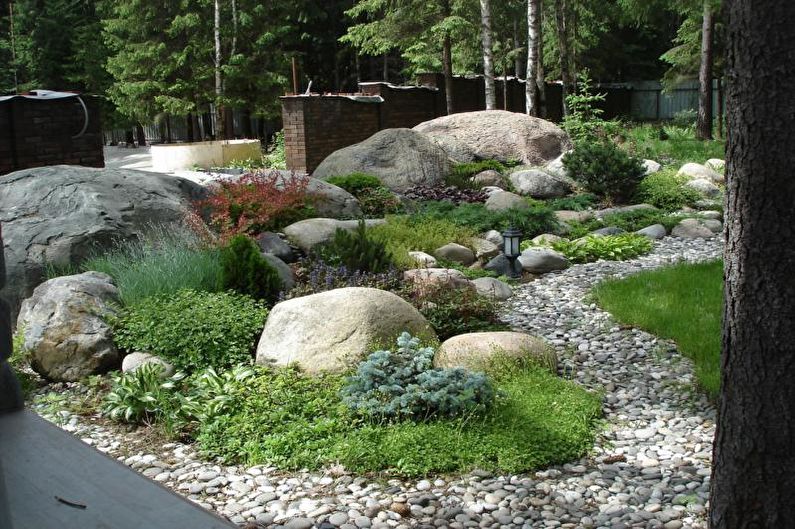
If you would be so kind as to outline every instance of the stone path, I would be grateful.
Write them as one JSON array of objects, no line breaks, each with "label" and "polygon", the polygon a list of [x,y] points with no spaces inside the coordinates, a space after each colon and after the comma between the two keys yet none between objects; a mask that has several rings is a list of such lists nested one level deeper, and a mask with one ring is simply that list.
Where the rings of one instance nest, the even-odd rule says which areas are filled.
[{"label": "stone path", "polygon": [[477,472],[459,478],[412,481],[371,479],[347,475],[333,468],[324,473],[280,473],[274,468],[221,466],[201,461],[190,446],[172,442],[149,451],[130,454],[130,447],[141,446],[136,432],[113,431],[62,411],[55,417],[64,428],[143,473],[242,525],[255,521],[263,527],[340,529],[477,528],[666,528],[706,528],[705,513],[709,482],[711,447],[714,430],[714,409],[704,397],[692,391],[692,367],[673,347],[644,332],[620,328],[586,298],[591,286],[607,277],[618,277],[684,259],[694,261],[719,257],[722,244],[716,240],[663,239],[649,256],[625,263],[605,262],[574,266],[566,271],[549,274],[518,289],[507,307],[505,319],[515,327],[547,338],[560,352],[562,374],[588,387],[605,390],[606,427],[588,458],[530,475],[498,476]]}]

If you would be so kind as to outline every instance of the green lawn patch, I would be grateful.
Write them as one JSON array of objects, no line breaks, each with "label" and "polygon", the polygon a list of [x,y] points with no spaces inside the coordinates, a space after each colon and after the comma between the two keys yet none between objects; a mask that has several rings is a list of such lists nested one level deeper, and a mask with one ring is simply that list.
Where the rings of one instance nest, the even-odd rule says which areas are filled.
[{"label": "green lawn patch", "polygon": [[694,361],[696,377],[700,386],[712,397],[717,397],[720,384],[720,366],[723,272],[721,260],[697,264],[680,264],[653,271],[640,273],[621,280],[609,280],[598,285],[593,291],[599,304],[620,322],[641,328],[661,337],[674,340],[682,353]]},{"label": "green lawn patch", "polygon": [[221,457],[224,461],[245,464],[273,464],[285,469],[316,468],[338,463],[355,472],[385,471],[396,474],[414,476],[437,472],[456,472],[479,468],[498,472],[515,473],[573,460],[585,454],[592,445],[601,409],[601,398],[538,367],[525,366],[495,377],[495,385],[500,395],[494,405],[485,413],[462,418],[424,422],[397,422],[369,423],[357,417],[340,401],[339,392],[345,377],[331,376],[312,378],[293,370],[259,370],[256,379],[246,381],[233,395],[234,403],[226,413],[201,426],[198,439],[204,455]]}]

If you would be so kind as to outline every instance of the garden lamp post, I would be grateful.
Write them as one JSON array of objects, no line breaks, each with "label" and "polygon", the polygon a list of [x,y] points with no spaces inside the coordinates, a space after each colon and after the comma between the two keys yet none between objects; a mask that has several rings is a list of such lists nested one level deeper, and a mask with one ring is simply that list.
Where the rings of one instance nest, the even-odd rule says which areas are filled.
[{"label": "garden lamp post", "polygon": [[521,272],[516,271],[516,261],[520,254],[520,247],[522,232],[511,225],[508,229],[502,232],[503,242],[503,251],[509,263],[509,269],[508,276],[515,279],[521,277]]}]

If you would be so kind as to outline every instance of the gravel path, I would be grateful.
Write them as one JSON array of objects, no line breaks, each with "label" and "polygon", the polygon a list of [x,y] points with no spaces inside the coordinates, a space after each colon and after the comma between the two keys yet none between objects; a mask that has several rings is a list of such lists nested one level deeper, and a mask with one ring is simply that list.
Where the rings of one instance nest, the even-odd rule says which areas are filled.
[{"label": "gravel path", "polygon": [[694,261],[719,257],[722,244],[717,240],[663,239],[650,255],[630,262],[604,262],[574,266],[563,272],[548,274],[520,288],[506,307],[506,320],[515,327],[546,338],[560,353],[562,374],[590,388],[604,390],[605,429],[587,459],[528,475],[499,476],[478,472],[449,479],[411,481],[366,479],[337,472],[284,474],[272,468],[221,466],[201,461],[188,444],[142,444],[139,433],[114,430],[64,411],[52,416],[65,429],[135,469],[240,524],[256,521],[264,527],[341,529],[476,528],[606,527],[613,528],[706,528],[705,509],[708,492],[715,410],[704,397],[692,392],[692,366],[670,345],[644,332],[618,327],[609,316],[587,300],[589,288],[606,277],[619,277],[684,259]]}]

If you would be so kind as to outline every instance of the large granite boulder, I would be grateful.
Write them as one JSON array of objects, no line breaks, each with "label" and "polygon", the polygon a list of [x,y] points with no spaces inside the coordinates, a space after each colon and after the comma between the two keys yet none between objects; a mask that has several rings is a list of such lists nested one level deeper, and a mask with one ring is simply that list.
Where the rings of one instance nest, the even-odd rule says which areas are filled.
[{"label": "large granite boulder", "polygon": [[499,332],[482,332],[465,334],[452,337],[441,344],[434,357],[434,367],[447,368],[461,367],[475,371],[487,369],[494,360],[503,357],[509,359],[534,361],[548,368],[555,374],[557,365],[557,358],[554,350],[541,339],[521,332],[503,331]]},{"label": "large granite boulder", "polygon": [[475,253],[470,249],[465,246],[455,243],[449,243],[434,250],[434,255],[437,259],[441,259],[458,263],[468,266],[475,262],[476,258]]},{"label": "large granite boulder", "polygon": [[497,110],[491,110],[451,114],[421,123],[413,129],[425,134],[444,149],[457,162],[469,162],[477,160],[493,159],[502,162],[517,161],[532,165],[542,165],[556,158],[570,146],[569,138],[562,129],[549,121],[519,113]]},{"label": "large granite boulder", "polygon": [[207,190],[198,184],[173,176],[122,169],[102,169],[72,166],[52,166],[28,169],[11,173],[0,178],[0,221],[3,225],[8,282],[0,292],[0,297],[8,302],[14,315],[22,299],[29,296],[35,287],[44,280],[45,263],[60,266],[76,265],[94,252],[109,248],[116,240],[135,238],[154,224],[180,224],[191,209],[191,201],[206,197]]},{"label": "large granite boulder", "polygon": [[690,179],[704,179],[716,183],[720,183],[724,181],[724,175],[707,166],[691,162],[683,165],[679,170],[677,175],[686,177]]},{"label": "large granite boulder", "polygon": [[430,288],[436,288],[469,289],[474,288],[471,281],[460,271],[455,269],[441,268],[418,268],[404,271],[403,280],[408,282],[421,289]]},{"label": "large granite boulder", "polygon": [[106,319],[116,314],[116,307],[120,305],[119,293],[110,276],[97,272],[86,272],[76,275],[59,277],[47,281],[36,287],[32,296],[23,301],[16,326],[22,332],[24,348],[29,355],[31,366],[45,378],[57,381],[76,381],[86,376],[104,372],[119,365],[120,355],[113,342],[111,329]]},{"label": "large granite boulder", "polygon": [[499,301],[503,301],[509,299],[513,294],[512,288],[504,282],[492,277],[481,277],[471,281],[480,295],[486,297]]},{"label": "large granite boulder", "polygon": [[523,251],[518,260],[524,270],[533,274],[542,274],[554,271],[566,269],[570,266],[569,260],[561,254],[549,248],[537,247],[532,247]]},{"label": "large granite boulder", "polygon": [[513,172],[508,176],[516,192],[521,195],[539,199],[545,199],[561,197],[570,193],[573,188],[570,182],[566,179],[552,175],[539,169],[524,169]]},{"label": "large granite boulder", "polygon": [[270,313],[257,348],[256,362],[260,364],[281,366],[296,363],[308,373],[317,373],[326,371],[343,372],[351,368],[364,358],[379,344],[392,343],[396,336],[405,331],[415,336],[434,337],[434,333],[427,321],[413,306],[395,294],[378,289],[353,287],[338,289],[281,302],[274,306]]},{"label": "large granite boulder", "polygon": [[713,181],[703,178],[696,178],[686,182],[684,185],[698,192],[703,196],[707,198],[715,198],[721,196],[722,192],[719,186],[716,185]]},{"label": "large granite boulder", "polygon": [[[713,224],[709,224],[703,219],[689,218],[683,220],[672,229],[671,236],[690,239],[701,238],[713,238],[717,232],[715,230],[716,226]],[[719,224],[721,224],[720,221],[713,221]]]},{"label": "large granite boulder", "polygon": [[[328,218],[311,218],[294,223],[284,228],[284,232],[288,239],[305,252],[309,252],[314,247],[319,244],[323,244],[332,240],[337,229],[341,229],[352,232],[358,228],[359,220],[340,220]],[[365,224],[369,227],[384,223],[384,219],[366,219]]]},{"label": "large granite boulder", "polygon": [[450,161],[446,152],[423,135],[410,129],[398,129],[383,129],[362,142],[337,150],[324,159],[311,176],[324,181],[333,176],[340,176],[358,172],[370,174],[378,177],[384,185],[395,191],[404,191],[415,185],[422,184],[432,185],[441,182],[451,169]]},{"label": "large granite boulder", "polygon": [[530,206],[527,200],[516,194],[511,192],[501,190],[494,193],[490,194],[485,203],[485,208],[490,211],[500,211],[510,209],[529,209]]}]

